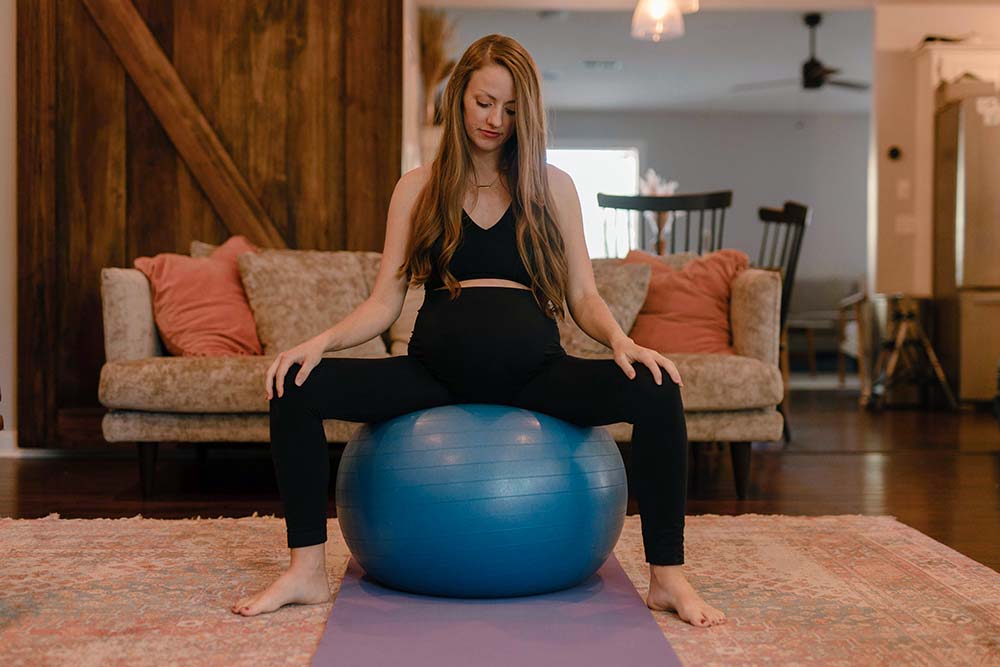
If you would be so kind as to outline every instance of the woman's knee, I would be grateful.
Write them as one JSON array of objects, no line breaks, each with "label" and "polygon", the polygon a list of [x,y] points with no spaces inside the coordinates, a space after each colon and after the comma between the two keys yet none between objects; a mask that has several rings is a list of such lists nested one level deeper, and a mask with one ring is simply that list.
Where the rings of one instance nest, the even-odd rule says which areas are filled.
[{"label": "woman's knee", "polygon": [[278,380],[277,376],[272,382],[272,392],[271,405],[274,406],[279,402],[287,405],[289,402],[300,402],[304,397],[304,386],[295,385],[295,378],[303,366],[299,363],[293,363],[287,370],[281,383],[281,395],[277,392]]},{"label": "woman's knee", "polygon": [[636,402],[642,411],[655,415],[671,414],[679,410],[683,411],[682,399],[679,386],[662,367],[660,367],[661,383],[657,385],[653,372],[644,364],[640,362],[633,362],[633,367],[636,372],[636,377],[630,381],[635,384]]}]

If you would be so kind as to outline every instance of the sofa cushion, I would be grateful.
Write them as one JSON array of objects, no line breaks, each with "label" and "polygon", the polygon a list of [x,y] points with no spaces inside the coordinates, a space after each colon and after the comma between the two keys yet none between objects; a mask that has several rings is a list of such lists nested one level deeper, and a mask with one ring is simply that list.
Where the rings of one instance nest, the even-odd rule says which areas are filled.
[{"label": "sofa cushion", "polygon": [[184,412],[189,413],[212,412],[224,413],[265,412],[269,411],[264,384],[265,373],[274,357],[257,355],[240,357],[162,357],[107,363],[101,369],[98,392],[99,401],[107,408],[141,410],[157,412]]},{"label": "sofa cushion", "polygon": [[[244,443],[265,442],[269,440],[269,415],[265,413],[243,414],[187,414],[148,412],[129,410],[112,410],[104,415],[102,422],[103,437],[109,442],[122,442],[130,444],[137,442],[225,442]],[[688,439],[693,442],[716,441],[772,441],[781,437],[783,420],[773,407],[757,410],[723,411],[688,413],[686,419]],[[362,427],[360,423],[334,419],[322,421],[327,442],[346,443]],[[605,427],[617,442],[631,442],[632,424],[620,422]]]},{"label": "sofa cushion", "polygon": [[650,266],[653,271],[645,301],[629,335],[638,344],[665,353],[705,353],[732,354],[730,335],[730,302],[731,284],[735,276],[748,267],[748,256],[741,251],[728,249],[714,252],[690,261],[680,271],[670,268],[654,255],[640,250],[630,251],[625,262]]},{"label": "sofa cushion", "polygon": [[[105,414],[102,420],[102,433],[107,442],[122,442],[127,443],[146,442],[267,443],[270,438],[268,413],[240,414],[187,414],[152,412],[128,410],[111,410]],[[338,419],[329,419],[322,422],[327,442],[346,443],[363,424]]]},{"label": "sofa cushion", "polygon": [[[360,263],[364,281],[367,289],[366,296],[372,293],[375,281],[381,262],[381,253],[370,251],[355,251],[358,257]],[[204,242],[195,240],[190,243],[189,252],[192,257],[204,257],[210,255],[218,246]]]},{"label": "sofa cushion", "polygon": [[[321,333],[346,317],[368,297],[363,267],[357,252],[349,251],[263,250],[257,254],[245,254],[239,257],[239,269],[265,355],[275,355]],[[377,336],[356,346],[334,352],[332,356],[357,357],[384,356],[387,350],[381,337]]]},{"label": "sofa cushion", "polygon": [[[268,403],[264,391],[264,374],[274,357],[268,356],[243,356],[239,357],[161,357],[107,363],[102,367],[99,385],[99,400],[104,407],[156,412],[221,413],[268,412]],[[679,354],[668,357],[676,363],[685,385],[681,391],[686,411],[712,411],[772,407],[782,399],[782,382],[778,367],[751,358],[732,355]],[[610,352],[600,355],[583,355],[589,358],[611,358]]]},{"label": "sofa cushion", "polygon": [[[257,355],[237,357],[159,357],[107,363],[101,369],[97,398],[107,408],[167,412],[194,413],[230,413],[269,412],[269,406],[264,387],[265,374],[274,357]],[[334,357],[335,353],[330,352],[323,357]]]},{"label": "sofa cushion", "polygon": [[193,240],[189,247],[189,253],[191,257],[208,257],[214,249],[218,247],[217,245],[195,240]]},{"label": "sofa cushion", "polygon": [[258,355],[262,352],[253,317],[242,286],[236,258],[242,253],[255,253],[257,248],[242,236],[236,235],[214,249],[209,256],[195,258],[175,253],[162,253],[152,257],[137,257],[133,264],[149,279],[155,321],[164,345],[171,354],[178,356]]},{"label": "sofa cushion", "polygon": [[[685,411],[711,411],[774,407],[782,400],[783,394],[782,378],[778,367],[750,357],[731,355],[692,353],[680,353],[666,355],[677,367],[684,384],[681,391]],[[586,358],[603,359],[613,359],[612,353],[578,355]]]},{"label": "sofa cushion", "polygon": [[[783,425],[783,416],[772,407],[752,410],[739,410],[686,412],[685,417],[687,435],[690,442],[720,442],[775,441],[781,437]],[[606,427],[612,437],[618,442],[632,442],[632,425],[626,422],[620,422]]]},{"label": "sofa cushion", "polygon": [[[619,259],[594,259],[591,263],[598,292],[606,303],[612,315],[624,332],[630,331],[644,301],[649,284],[651,272],[650,267],[637,264],[625,264]],[[567,318],[558,321],[561,344],[568,353],[576,355],[606,352],[610,349],[590,337],[574,321],[567,308]]]}]

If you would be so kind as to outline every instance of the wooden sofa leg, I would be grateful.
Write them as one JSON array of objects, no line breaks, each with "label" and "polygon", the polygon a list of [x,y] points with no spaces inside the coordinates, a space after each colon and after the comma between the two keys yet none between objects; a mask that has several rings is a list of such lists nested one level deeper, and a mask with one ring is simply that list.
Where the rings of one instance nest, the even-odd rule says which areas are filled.
[{"label": "wooden sofa leg", "polygon": [[139,459],[139,471],[141,495],[143,499],[151,498],[154,490],[155,469],[158,451],[158,442],[137,442]]},{"label": "wooden sofa leg", "polygon": [[737,496],[741,500],[746,499],[749,478],[750,466],[751,446],[751,442],[731,442],[730,447],[731,457]]}]

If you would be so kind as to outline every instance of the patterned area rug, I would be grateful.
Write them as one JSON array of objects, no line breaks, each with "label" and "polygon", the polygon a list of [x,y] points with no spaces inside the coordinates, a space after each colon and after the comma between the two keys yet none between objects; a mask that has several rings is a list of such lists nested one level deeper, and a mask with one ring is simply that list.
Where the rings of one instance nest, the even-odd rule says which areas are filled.
[{"label": "patterned area rug", "polygon": [[[667,612],[653,614],[685,665],[813,664],[818,665],[1000,665],[1000,574],[888,517],[801,517],[746,515],[736,517],[698,516],[688,517],[687,554],[689,577],[707,599],[729,612],[730,624],[710,629],[693,628]],[[137,518],[64,521],[54,514],[35,520],[0,519],[0,665],[190,665],[308,665],[333,604],[287,607],[276,613],[246,619],[232,614],[228,608],[238,597],[265,586],[287,565],[283,520],[271,517],[167,520]],[[615,553],[643,598],[648,586],[648,566],[643,560],[639,517],[628,517]],[[337,591],[349,556],[336,519],[330,519],[327,549],[330,585]]]}]

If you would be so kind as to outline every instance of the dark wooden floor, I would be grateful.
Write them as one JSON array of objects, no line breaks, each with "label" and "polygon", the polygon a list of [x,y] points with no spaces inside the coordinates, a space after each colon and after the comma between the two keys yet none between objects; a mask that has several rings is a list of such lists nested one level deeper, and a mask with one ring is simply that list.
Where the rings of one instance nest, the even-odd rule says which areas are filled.
[{"label": "dark wooden floor", "polygon": [[[776,513],[806,515],[854,513],[872,515],[891,515],[984,564],[1000,570],[1000,429],[990,412],[976,411],[923,413],[916,410],[889,410],[879,413],[858,411],[854,394],[843,392],[793,392],[790,415],[794,438],[787,447],[761,443],[753,451],[750,498],[741,502],[735,498],[728,452],[704,445],[690,484],[689,514]],[[0,459],[0,516],[31,518],[57,512],[64,518],[143,516],[160,518],[244,516],[254,513],[282,515],[267,445],[211,449],[206,463],[200,464],[189,446],[161,446],[156,498],[146,501],[140,499],[135,448],[94,456],[53,459]],[[331,448],[335,466],[341,446]],[[334,516],[332,489],[329,514]],[[622,455],[631,456],[627,444]]]}]

